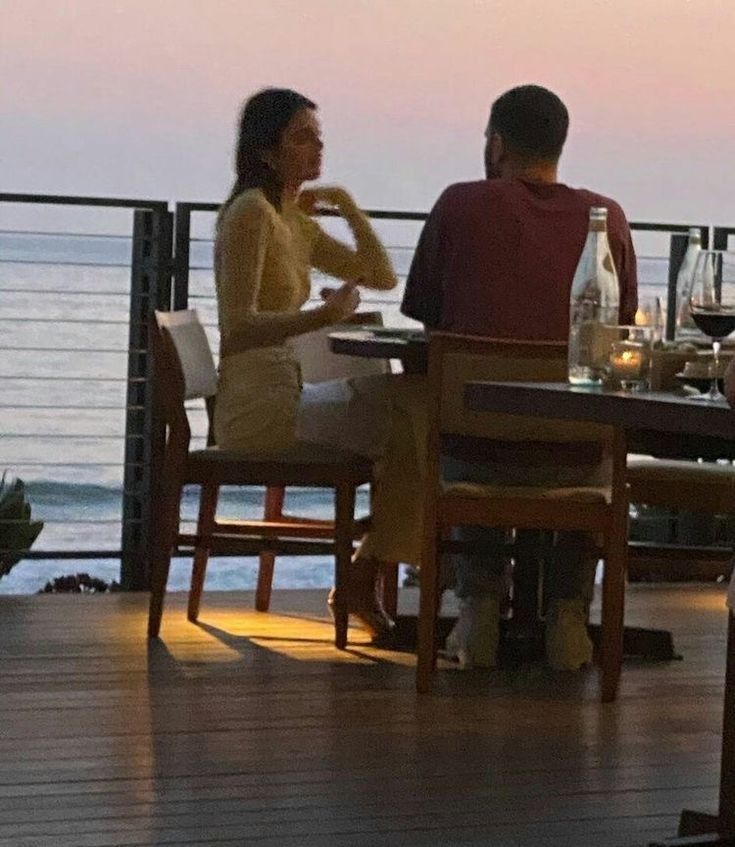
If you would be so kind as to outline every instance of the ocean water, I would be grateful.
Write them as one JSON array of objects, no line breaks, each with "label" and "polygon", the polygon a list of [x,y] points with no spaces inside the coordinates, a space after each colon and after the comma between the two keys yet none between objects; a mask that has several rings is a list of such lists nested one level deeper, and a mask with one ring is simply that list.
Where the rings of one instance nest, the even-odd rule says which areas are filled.
[{"label": "ocean water", "polygon": [[[0,471],[6,469],[25,480],[34,515],[46,523],[34,550],[113,550],[119,548],[123,465],[131,239],[126,235],[20,233],[0,230]],[[109,581],[119,577],[119,561],[112,559],[86,560],[29,560],[19,563],[0,583],[0,593],[28,593],[36,591],[51,577],[80,570]],[[215,351],[218,347],[212,266],[212,243],[206,232],[192,243],[190,306],[197,309]],[[325,587],[331,584],[333,565],[331,558],[280,557],[276,566],[276,587]],[[256,559],[214,559],[207,575],[207,590],[250,589],[255,583]],[[378,229],[403,282],[420,228],[418,223],[378,222]],[[262,512],[262,494],[258,490],[223,490],[220,513],[233,517],[255,517]],[[332,499],[329,491],[290,490],[286,510],[315,517],[331,515]],[[641,296],[665,296],[668,267],[665,255],[640,258]],[[399,313],[402,285],[395,291],[363,294],[363,308],[382,310],[386,326],[412,324]],[[174,561],[169,585],[173,590],[188,588],[190,561]],[[195,446],[204,442],[205,413],[201,404],[189,408]],[[185,491],[182,513],[189,522],[196,516],[197,491]],[[340,222],[330,220],[327,225],[341,236]],[[325,283],[314,277],[314,292]],[[367,508],[364,491],[358,508]]]}]

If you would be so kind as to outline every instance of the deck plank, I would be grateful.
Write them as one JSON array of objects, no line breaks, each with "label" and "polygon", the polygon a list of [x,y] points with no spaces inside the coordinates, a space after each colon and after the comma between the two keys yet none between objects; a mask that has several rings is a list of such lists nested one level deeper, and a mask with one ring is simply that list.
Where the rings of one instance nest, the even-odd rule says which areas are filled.
[{"label": "deck plank", "polygon": [[[159,643],[145,642],[147,595],[0,597],[0,847],[80,847],[242,844],[396,845],[473,844],[627,847],[674,834],[681,807],[713,809],[717,798],[726,622],[722,586],[630,586],[627,622],[671,629],[684,661],[663,663],[626,660],[617,703],[599,704],[595,672],[578,675],[552,674],[535,665],[508,672],[462,674],[444,666],[434,696],[416,697],[412,656],[373,650],[357,630],[349,652],[335,652],[322,592],[275,592],[272,614],[254,613],[251,593],[206,593],[200,627],[185,622],[183,595],[169,596]],[[415,591],[401,591],[403,609],[415,608]]]}]

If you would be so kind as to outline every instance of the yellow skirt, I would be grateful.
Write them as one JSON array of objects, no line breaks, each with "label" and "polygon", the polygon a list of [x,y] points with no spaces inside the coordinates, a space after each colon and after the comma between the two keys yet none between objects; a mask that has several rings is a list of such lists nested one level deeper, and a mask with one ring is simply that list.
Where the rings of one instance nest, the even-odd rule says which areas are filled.
[{"label": "yellow skirt", "polygon": [[222,359],[220,363],[214,421],[216,444],[223,449],[256,452],[277,452],[292,446],[296,439],[296,427],[301,391],[300,367],[292,352],[283,345],[245,351]]},{"label": "yellow skirt", "polygon": [[364,455],[376,461],[376,487],[371,528],[361,544],[362,555],[419,566],[422,536],[422,512],[425,471],[426,419],[424,378],[399,375],[375,375],[302,386],[298,360],[287,346],[256,349],[227,357],[221,361],[215,412],[215,439],[220,448],[253,452],[277,452],[292,446],[297,440],[329,445]]}]

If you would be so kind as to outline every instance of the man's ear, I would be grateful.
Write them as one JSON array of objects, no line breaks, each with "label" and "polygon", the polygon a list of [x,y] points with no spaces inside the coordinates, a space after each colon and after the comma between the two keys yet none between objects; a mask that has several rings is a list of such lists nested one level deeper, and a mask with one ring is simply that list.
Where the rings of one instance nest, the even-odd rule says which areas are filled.
[{"label": "man's ear", "polygon": [[486,178],[491,179],[502,177],[501,164],[504,154],[504,144],[501,136],[494,132],[490,132],[486,137],[486,143],[484,153],[484,159]]},{"label": "man's ear", "polygon": [[490,159],[493,165],[497,165],[503,157],[504,153],[504,143],[502,137],[496,132],[491,132],[488,141],[490,155]]}]

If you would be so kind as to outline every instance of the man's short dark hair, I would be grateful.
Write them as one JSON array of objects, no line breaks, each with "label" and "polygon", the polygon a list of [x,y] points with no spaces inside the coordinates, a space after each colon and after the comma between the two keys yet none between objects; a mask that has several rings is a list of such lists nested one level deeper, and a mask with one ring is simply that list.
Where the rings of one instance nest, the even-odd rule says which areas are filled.
[{"label": "man's short dark hair", "polygon": [[512,89],[503,94],[492,104],[489,125],[489,129],[501,136],[504,142],[514,153],[529,160],[556,161],[560,156],[568,132],[569,116],[565,105],[557,95],[545,88],[535,85],[524,85]]}]

